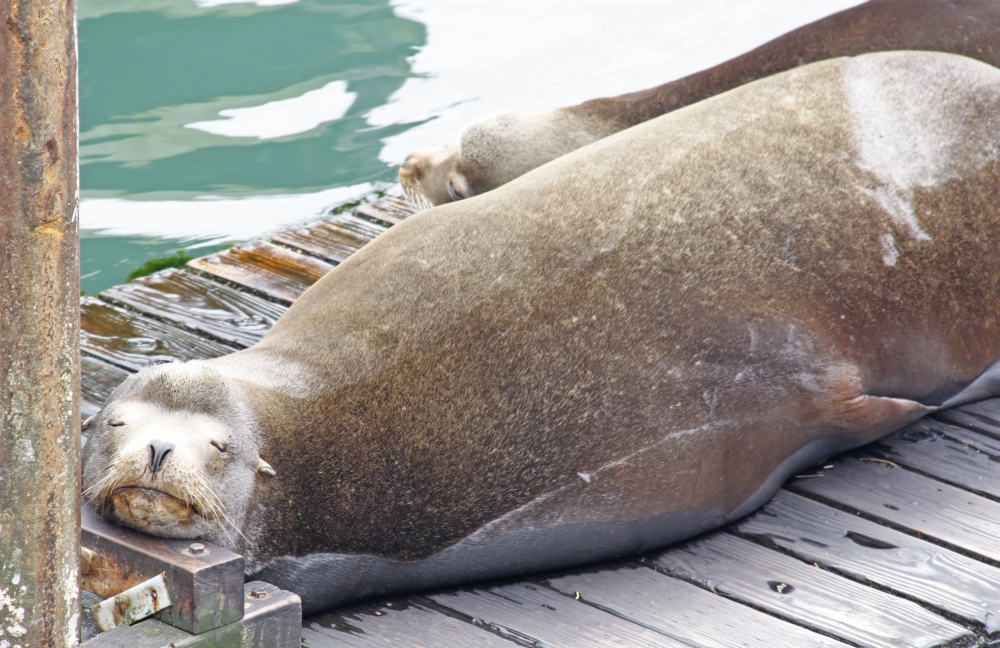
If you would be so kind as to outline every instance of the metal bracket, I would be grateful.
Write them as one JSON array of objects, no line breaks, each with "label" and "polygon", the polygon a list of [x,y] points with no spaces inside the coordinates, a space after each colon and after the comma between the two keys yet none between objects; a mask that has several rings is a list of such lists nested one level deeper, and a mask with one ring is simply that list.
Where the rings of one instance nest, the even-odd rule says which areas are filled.
[{"label": "metal bracket", "polygon": [[81,644],[79,648],[300,648],[301,622],[302,615],[301,602],[298,596],[263,582],[251,582],[242,587],[240,603],[246,613],[240,621],[195,635],[153,619],[146,620],[131,626],[118,628],[101,634]]},{"label": "metal bracket", "polygon": [[209,543],[167,539],[149,536],[109,523],[101,518],[85,503],[81,512],[82,551],[81,562],[81,588],[104,598],[109,598],[162,573],[172,605],[157,614],[161,621],[196,635],[240,621],[244,615],[244,561],[242,556]]}]

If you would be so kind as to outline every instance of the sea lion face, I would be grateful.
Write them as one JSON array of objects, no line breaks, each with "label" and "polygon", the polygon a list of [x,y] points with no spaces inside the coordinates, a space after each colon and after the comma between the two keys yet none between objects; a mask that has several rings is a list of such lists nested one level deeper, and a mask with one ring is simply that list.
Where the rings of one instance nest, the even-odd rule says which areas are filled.
[{"label": "sea lion face", "polygon": [[466,198],[474,195],[464,174],[459,168],[461,156],[459,147],[451,147],[437,151],[415,152],[408,156],[399,172],[399,179],[404,189],[413,202],[421,206],[435,206]]},{"label": "sea lion face", "polygon": [[[84,425],[89,437],[84,452],[84,493],[104,517],[129,527],[157,536],[175,538],[204,538],[233,548],[257,477],[274,473],[257,455],[256,443],[245,427],[241,430],[239,410],[233,407],[227,394],[218,394],[218,374],[200,368],[179,366],[137,375],[123,383],[99,414]],[[202,391],[201,398],[188,408],[175,402],[180,394]]]}]

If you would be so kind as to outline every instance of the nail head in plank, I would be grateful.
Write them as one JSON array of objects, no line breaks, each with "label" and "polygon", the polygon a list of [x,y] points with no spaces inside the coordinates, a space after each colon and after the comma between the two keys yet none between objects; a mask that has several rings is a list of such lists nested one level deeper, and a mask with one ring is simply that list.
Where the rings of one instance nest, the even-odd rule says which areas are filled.
[{"label": "nail head in plank", "polygon": [[936,420],[925,418],[865,448],[866,454],[887,459],[944,481],[996,498],[1000,498],[1000,440],[963,429],[958,429]]},{"label": "nail head in plank", "polygon": [[302,648],[432,648],[440,646],[474,646],[486,648],[512,648],[516,645],[475,624],[463,621],[423,606],[409,599],[397,599],[387,603],[371,603],[358,605],[306,619],[302,632]]},{"label": "nail head in plank", "polygon": [[716,533],[680,547],[668,550],[651,558],[653,563],[670,574],[805,626],[823,631],[853,643],[874,648],[927,648],[972,635],[968,629],[932,613],[913,602],[867,587],[781,554],[725,533]]},{"label": "nail head in plank", "polygon": [[91,416],[97,413],[112,391],[131,374],[125,370],[92,357],[84,355],[81,359],[81,413],[84,418]]},{"label": "nail head in plank", "polygon": [[103,598],[114,596],[163,572],[173,605],[159,613],[159,618],[166,623],[196,634],[239,621],[244,615],[243,587],[244,583],[244,560],[241,556],[201,540],[202,550],[196,553],[191,550],[191,540],[167,539],[145,535],[105,521],[87,504],[81,509],[81,545],[94,553],[81,576],[81,587]]},{"label": "nail head in plank", "polygon": [[121,285],[113,287],[101,293],[102,298],[120,302],[149,315],[174,322],[189,330],[205,333],[227,342],[246,347],[258,342],[285,311],[287,307],[248,293],[239,291],[196,274],[175,269],[170,269]]},{"label": "nail head in plank", "polygon": [[758,512],[736,524],[736,532],[761,539],[785,550],[802,560],[832,568],[843,574],[889,588],[957,616],[983,625],[989,633],[1000,630],[1000,569],[924,541],[827,506],[788,491],[782,490]]},{"label": "nail head in plank", "polygon": [[790,481],[786,487],[794,492],[815,496],[856,510],[914,533],[919,533],[1000,563],[1000,504],[974,494],[901,468],[851,457],[844,457],[833,462],[833,468],[825,471],[821,478]]},{"label": "nail head in plank", "polygon": [[342,214],[296,229],[278,233],[271,237],[273,241],[315,254],[335,263],[342,262],[359,249],[382,233],[386,228],[347,214]]},{"label": "nail head in plank", "polygon": [[844,643],[800,627],[706,591],[694,585],[643,567],[618,567],[563,576],[549,580],[547,584],[563,593],[600,606],[665,634],[703,648],[773,648],[776,637],[780,637],[784,645],[803,647],[846,647]]},{"label": "nail head in plank", "polygon": [[289,250],[265,241],[252,241],[244,245],[190,261],[187,266],[261,292],[273,298],[291,302],[334,267],[318,259]]},{"label": "nail head in plank", "polygon": [[119,366],[134,371],[159,363],[221,356],[233,352],[231,347],[201,337],[175,327],[108,304],[96,298],[82,297],[81,302],[81,349],[87,353]]},{"label": "nail head in plank", "polygon": [[678,648],[685,645],[679,641],[574,600],[541,586],[523,583],[485,589],[463,590],[430,596],[434,602],[480,621],[504,634],[552,647],[581,648],[605,648],[625,646],[632,648],[649,648],[653,647]]}]

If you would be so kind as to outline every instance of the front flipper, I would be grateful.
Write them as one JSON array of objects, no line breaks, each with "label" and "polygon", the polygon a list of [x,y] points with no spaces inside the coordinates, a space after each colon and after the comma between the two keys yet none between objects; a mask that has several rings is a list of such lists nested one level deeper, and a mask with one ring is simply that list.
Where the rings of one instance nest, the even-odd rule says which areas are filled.
[{"label": "front flipper", "polygon": [[997,361],[987,369],[961,391],[944,402],[940,407],[941,409],[954,407],[964,404],[981,400],[1000,395],[1000,361]]},{"label": "front flipper", "polygon": [[918,402],[906,399],[862,395],[842,403],[836,416],[828,422],[838,427],[858,431],[858,444],[867,443],[882,437],[938,409],[937,407],[924,405]]}]

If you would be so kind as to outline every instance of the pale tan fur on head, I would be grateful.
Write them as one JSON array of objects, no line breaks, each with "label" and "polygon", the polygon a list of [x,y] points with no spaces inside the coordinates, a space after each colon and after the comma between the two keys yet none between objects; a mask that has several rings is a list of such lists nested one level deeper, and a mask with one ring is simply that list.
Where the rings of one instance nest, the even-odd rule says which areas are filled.
[{"label": "pale tan fur on head", "polygon": [[437,151],[417,152],[410,155],[399,172],[400,181],[410,198],[420,206],[435,206],[485,193],[561,156],[616,132],[621,127],[614,123],[561,110],[545,112],[506,112],[487,115],[469,124],[462,134],[460,147],[453,147]]},{"label": "pale tan fur on head", "polygon": [[90,436],[84,451],[84,493],[105,516],[125,525],[162,537],[204,538],[226,546],[235,547],[255,481],[275,473],[258,455],[253,421],[248,410],[240,405],[240,396],[221,374],[201,362],[154,367],[130,378],[117,389],[100,413],[88,425]]}]

